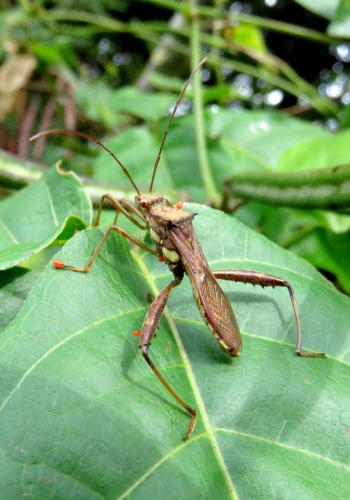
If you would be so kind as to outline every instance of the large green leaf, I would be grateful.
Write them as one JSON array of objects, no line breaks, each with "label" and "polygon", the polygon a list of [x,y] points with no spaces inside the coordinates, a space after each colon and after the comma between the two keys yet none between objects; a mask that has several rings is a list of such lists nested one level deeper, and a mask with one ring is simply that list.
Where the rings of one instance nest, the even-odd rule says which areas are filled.
[{"label": "large green leaf", "polygon": [[65,241],[74,234],[75,230],[83,229],[91,220],[91,204],[78,178],[71,172],[65,172],[56,167],[47,171],[37,182],[21,190],[11,197],[0,204],[0,269],[10,268],[54,242]]},{"label": "large green leaf", "polygon": [[[262,110],[221,110],[207,114],[207,125],[210,136],[219,138],[222,144],[231,154],[234,152],[239,153],[243,161],[244,157],[255,163],[255,168],[276,168],[281,157],[288,149],[303,141],[319,138],[327,138],[330,134],[326,129],[295,118],[284,115],[280,113]],[[237,170],[242,170],[240,164]]]},{"label": "large green leaf", "polygon": [[[287,290],[258,289],[241,284],[222,283],[234,307],[243,333],[244,348],[240,358],[230,359],[221,349],[203,322],[195,305],[187,278],[172,293],[167,314],[151,347],[151,357],[167,379],[186,401],[198,410],[197,425],[188,443],[181,440],[190,419],[160,384],[139,353],[138,340],[130,333],[140,327],[147,310],[146,292],[162,289],[171,279],[168,269],[153,256],[139,252],[132,258],[125,240],[112,234],[88,274],[80,274],[48,267],[37,281],[20,313],[0,336],[0,496],[9,500],[26,497],[47,499],[184,498],[192,499],[213,498],[337,499],[350,497],[349,335],[350,300],[339,293],[307,263],[284,251],[231,218],[208,208],[189,206],[196,213],[195,228],[212,268],[256,269],[281,276],[293,283],[301,315],[305,348],[328,353],[328,359],[302,359],[294,356],[295,322]],[[103,234],[103,229],[97,228],[77,234],[60,252],[60,258],[69,264],[84,265]]]}]

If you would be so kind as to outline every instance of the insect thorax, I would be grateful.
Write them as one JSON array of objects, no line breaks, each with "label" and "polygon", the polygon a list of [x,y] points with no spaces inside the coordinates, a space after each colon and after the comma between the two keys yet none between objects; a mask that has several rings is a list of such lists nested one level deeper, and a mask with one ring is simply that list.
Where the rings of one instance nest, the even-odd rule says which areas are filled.
[{"label": "insect thorax", "polygon": [[190,230],[194,214],[192,214],[162,203],[156,203],[148,209],[147,218],[150,229],[150,235],[156,246],[158,254],[164,258],[165,262],[176,277],[183,275],[183,267],[181,261],[181,256],[172,238],[172,229],[175,227],[180,228],[184,235],[189,237]]}]

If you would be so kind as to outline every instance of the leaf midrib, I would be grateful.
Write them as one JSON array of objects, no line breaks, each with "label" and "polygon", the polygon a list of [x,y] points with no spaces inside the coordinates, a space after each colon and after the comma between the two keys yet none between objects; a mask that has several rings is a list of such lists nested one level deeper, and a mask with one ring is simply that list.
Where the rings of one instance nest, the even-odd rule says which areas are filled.
[{"label": "leaf midrib", "polygon": [[[210,423],[209,417],[205,409],[205,405],[197,386],[190,362],[170,311],[169,311],[167,307],[164,310],[164,314],[179,350],[180,357],[182,358],[185,371],[194,395],[196,406],[197,416],[200,415],[206,431],[205,436],[206,434],[212,446],[213,451],[226,482],[228,492],[233,500],[238,500],[238,496],[233,486],[229,472],[226,466],[217,441],[215,435],[214,431]],[[140,254],[133,253],[134,260],[141,270],[144,277],[154,294],[159,294],[160,290],[156,287],[154,279],[148,268],[145,264],[143,259],[139,257]],[[194,438],[190,438],[186,445],[191,443]]]}]

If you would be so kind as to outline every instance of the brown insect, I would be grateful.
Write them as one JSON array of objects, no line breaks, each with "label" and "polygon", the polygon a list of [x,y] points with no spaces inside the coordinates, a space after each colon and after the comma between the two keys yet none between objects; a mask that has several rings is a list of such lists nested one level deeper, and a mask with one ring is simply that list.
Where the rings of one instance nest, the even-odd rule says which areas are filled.
[{"label": "brown insect", "polygon": [[[70,133],[90,139],[104,148],[117,161],[137,192],[135,199],[136,207],[125,199],[117,200],[108,194],[102,196],[94,226],[98,225],[102,209],[106,200],[116,209],[114,224],[109,227],[86,266],[82,268],[64,264],[61,260],[53,260],[54,267],[85,273],[89,271],[96,257],[111,231],[116,231],[144,250],[156,256],[167,264],[174,278],[159,294],[153,301],[149,309],[140,332],[134,332],[141,335],[140,346],[142,354],[157,377],[175,399],[192,417],[184,439],[188,439],[196,424],[196,410],[187,404],[171,387],[151,360],[148,351],[157,329],[161,317],[172,289],[180,284],[185,274],[189,277],[193,290],[194,297],[203,318],[225,352],[234,357],[239,355],[242,343],[240,332],[232,307],[217,281],[219,279],[253,284],[253,285],[286,287],[289,293],[296,321],[297,333],[297,342],[295,352],[298,356],[324,356],[324,353],[301,353],[302,340],[300,320],[293,288],[288,282],[281,278],[259,272],[239,270],[227,270],[211,271],[195,233],[192,223],[195,214],[183,211],[181,203],[174,207],[161,194],[152,194],[153,183],[167,134],[181,99],[198,68],[204,63],[205,58],[192,73],[181,92],[170,117],[154,166],[149,190],[149,194],[141,194],[127,170],[110,150],[97,140],[87,135],[78,132],[65,130],[53,130],[39,133],[30,140],[53,133]],[[149,248],[116,224],[120,212],[141,229],[149,231],[157,250]]]}]

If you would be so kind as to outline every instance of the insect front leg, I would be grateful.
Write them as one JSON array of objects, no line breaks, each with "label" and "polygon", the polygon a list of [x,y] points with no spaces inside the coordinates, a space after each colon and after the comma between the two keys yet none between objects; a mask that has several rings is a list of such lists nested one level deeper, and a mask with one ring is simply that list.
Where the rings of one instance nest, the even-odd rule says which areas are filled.
[{"label": "insect front leg", "polygon": [[[68,269],[77,272],[85,273],[89,271],[96,257],[111,231],[115,231],[124,236],[144,250],[154,255],[158,256],[157,252],[149,248],[141,242],[140,242],[130,234],[122,228],[116,225],[115,224],[119,213],[122,212],[127,218],[141,229],[144,230],[149,229],[142,213],[128,201],[123,199],[119,201],[108,194],[104,194],[101,199],[94,226],[98,226],[101,212],[104,205],[105,200],[108,200],[116,209],[116,214],[113,225],[109,227],[86,266],[82,268],[68,265],[57,259],[53,261],[54,268],[63,269]],[[142,224],[126,210],[126,208],[136,214],[145,224]]]},{"label": "insect front leg", "polygon": [[221,270],[217,271],[212,271],[216,279],[220,279],[237,282],[247,283],[255,285],[259,285],[263,287],[267,286],[278,287],[286,287],[289,293],[296,321],[297,329],[297,340],[295,352],[296,355],[304,357],[324,357],[326,353],[303,352],[301,351],[302,347],[302,338],[300,318],[295,297],[294,291],[290,283],[283,279],[272,275],[253,271],[237,270]]},{"label": "insect front leg", "polygon": [[186,411],[192,415],[192,417],[187,431],[184,437],[184,441],[188,439],[194,428],[196,421],[196,411],[191,407],[176,393],[153,363],[148,354],[148,350],[152,340],[155,336],[156,330],[168,299],[172,288],[180,284],[182,280],[176,279],[165,287],[155,299],[152,304],[147,314],[142,327],[140,343],[141,352],[150,367],[160,381],[175,399]]},{"label": "insect front leg", "polygon": [[[122,212],[127,218],[141,229],[144,230],[148,229],[146,222],[142,213],[131,203],[125,199],[117,200],[112,196],[106,192],[101,198],[99,207],[95,221],[93,226],[98,226],[99,224],[100,216],[106,199],[116,209],[116,213],[113,225],[116,225],[117,220],[120,212]],[[137,215],[145,224],[142,224],[130,214],[127,210]]]},{"label": "insect front leg", "polygon": [[146,251],[154,255],[158,256],[158,252],[149,248],[126,231],[122,228],[118,226],[110,226],[100,242],[86,266],[82,268],[69,265],[65,264],[61,261],[57,259],[53,261],[54,268],[63,269],[68,269],[77,272],[85,273],[89,271],[95,259],[112,230],[115,231],[124,236],[141,248]]}]

